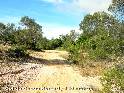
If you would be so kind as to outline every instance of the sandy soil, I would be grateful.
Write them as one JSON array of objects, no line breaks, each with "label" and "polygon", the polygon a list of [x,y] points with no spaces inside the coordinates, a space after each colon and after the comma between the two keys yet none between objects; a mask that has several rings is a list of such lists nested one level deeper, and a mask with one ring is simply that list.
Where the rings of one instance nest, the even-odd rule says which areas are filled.
[{"label": "sandy soil", "polygon": [[55,59],[62,60],[66,60],[62,57],[64,56],[68,56],[68,52],[64,51],[50,50],[46,50],[43,52],[32,52],[31,56],[38,58],[40,58],[48,60],[57,60]]},{"label": "sandy soil", "polygon": [[[15,77],[17,77],[21,80],[18,82],[22,82],[19,84],[24,84],[21,86],[17,86],[19,87],[14,86],[14,90],[17,90],[16,93],[96,93],[96,91],[102,88],[102,87],[99,80],[100,76],[92,77],[85,77],[81,76],[79,69],[76,67],[74,67],[66,63],[64,58],[63,57],[63,56],[67,56],[69,54],[65,51],[49,50],[48,50],[44,52],[32,52],[31,56],[35,58],[42,59],[44,59],[47,63],[49,62],[50,64],[50,65],[44,63],[43,65],[42,62],[40,64],[32,63],[21,64],[19,69],[23,69],[23,71],[22,72],[18,71],[12,72],[11,73],[4,76],[3,77],[4,81],[9,76],[10,81],[12,81],[16,83],[18,79]],[[58,64],[54,64],[54,62],[56,63]],[[52,61],[52,63],[51,63],[50,62]],[[15,74],[16,72],[16,76]]]},{"label": "sandy soil", "polygon": [[[80,74],[80,70],[79,72],[78,68],[73,68],[72,66],[65,64],[61,64],[57,65],[44,65],[42,68],[38,69],[39,74],[37,75],[36,80],[29,81],[26,85],[25,83],[25,87],[21,87],[24,88],[16,93],[92,93],[96,91],[101,88],[101,85],[99,79],[100,78],[99,76],[93,77],[82,77]],[[35,52],[31,55],[38,58],[48,59],[46,60],[52,60],[56,59],[61,60],[66,60],[59,55],[67,55],[67,52],[63,51],[47,50],[49,51],[41,52]]]}]

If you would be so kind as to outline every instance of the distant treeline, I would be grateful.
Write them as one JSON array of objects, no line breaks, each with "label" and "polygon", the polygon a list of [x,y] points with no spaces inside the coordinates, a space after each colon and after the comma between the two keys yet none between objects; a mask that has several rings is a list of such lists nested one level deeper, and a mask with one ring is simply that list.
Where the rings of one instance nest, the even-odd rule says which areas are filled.
[{"label": "distant treeline", "polygon": [[27,16],[23,16],[25,17],[22,17],[19,23],[20,23],[19,25],[21,26],[17,27],[16,26],[16,25],[12,23],[5,24],[1,22],[0,25],[0,43],[5,44],[7,44],[15,46],[22,46],[26,48],[27,49],[38,50],[51,49],[62,48],[62,47],[66,48],[65,41],[66,43],[72,41],[70,42],[74,42],[74,39],[77,37],[73,37],[73,34],[77,34],[74,30],[70,31],[70,34],[64,35],[60,35],[60,37],[58,38],[52,39],[50,40],[43,36],[42,27],[42,26],[35,22],[35,20]]}]

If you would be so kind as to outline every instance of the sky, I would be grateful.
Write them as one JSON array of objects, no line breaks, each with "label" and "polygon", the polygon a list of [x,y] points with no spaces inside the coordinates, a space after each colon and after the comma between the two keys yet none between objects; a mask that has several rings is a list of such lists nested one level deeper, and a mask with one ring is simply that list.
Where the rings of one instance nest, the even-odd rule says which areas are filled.
[{"label": "sky", "polygon": [[58,37],[63,34],[64,35],[70,32],[70,30],[77,30],[75,31],[79,32],[79,25],[81,21],[82,21],[84,16],[90,13],[91,14],[98,11],[103,11],[108,12],[107,10],[111,2],[111,0],[0,0],[0,22],[9,23],[13,23],[17,24],[21,18],[21,17],[25,16],[29,16],[31,18],[35,19],[35,21],[41,25],[42,25],[43,29],[43,35],[49,39]]}]

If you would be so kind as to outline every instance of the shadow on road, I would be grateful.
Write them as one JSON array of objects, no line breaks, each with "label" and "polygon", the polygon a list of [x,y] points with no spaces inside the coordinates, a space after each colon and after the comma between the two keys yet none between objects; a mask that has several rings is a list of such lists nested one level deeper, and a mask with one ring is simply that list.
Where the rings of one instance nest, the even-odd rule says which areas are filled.
[{"label": "shadow on road", "polygon": [[24,62],[29,63],[34,63],[38,64],[51,65],[62,65],[69,64],[67,65],[71,64],[66,60],[55,59],[49,60],[38,58],[37,58],[30,56],[28,59],[24,60],[25,61],[21,63],[26,63]]}]

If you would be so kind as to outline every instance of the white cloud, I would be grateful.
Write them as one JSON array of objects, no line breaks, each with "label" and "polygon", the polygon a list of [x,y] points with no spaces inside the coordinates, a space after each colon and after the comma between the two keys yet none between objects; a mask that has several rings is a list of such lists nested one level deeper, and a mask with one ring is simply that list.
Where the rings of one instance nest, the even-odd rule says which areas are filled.
[{"label": "white cloud", "polygon": [[108,8],[111,2],[111,0],[73,0],[72,3],[73,6],[78,8],[83,11],[91,13],[98,11],[107,11]]},{"label": "white cloud", "polygon": [[68,33],[72,30],[76,30],[78,33],[79,31],[77,27],[73,27],[61,25],[50,23],[44,23],[42,24],[43,28],[43,32],[44,34],[43,35],[47,37],[49,39],[53,38],[57,38],[61,35],[63,34],[64,35]]},{"label": "white cloud", "polygon": [[[68,14],[73,13],[71,14],[82,15],[82,13],[86,13],[85,14],[89,13],[93,13],[99,11],[103,11],[108,12],[108,10],[107,10],[111,2],[111,0],[41,0],[47,2],[48,2],[55,5],[55,9],[56,8],[60,11],[58,12],[62,12],[68,15]],[[44,25],[43,23],[43,28],[44,36],[48,37],[49,39],[57,37],[59,37],[59,35],[64,34],[66,34],[70,32],[70,30],[75,29],[73,30],[78,30],[78,27],[72,27],[61,25],[49,23],[45,23]]]},{"label": "white cloud", "polygon": [[93,13],[99,11],[104,11],[109,12],[107,10],[111,2],[111,0],[41,0],[47,2],[54,4],[55,4],[56,8],[58,8],[58,9],[63,11],[64,12],[78,13],[77,12],[79,13],[80,12],[89,13]]}]

